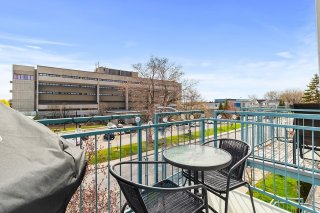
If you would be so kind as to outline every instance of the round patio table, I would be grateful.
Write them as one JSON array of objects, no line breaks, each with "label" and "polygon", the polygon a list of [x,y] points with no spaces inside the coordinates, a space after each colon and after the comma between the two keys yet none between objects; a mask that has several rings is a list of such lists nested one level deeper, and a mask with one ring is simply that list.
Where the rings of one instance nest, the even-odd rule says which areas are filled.
[{"label": "round patio table", "polygon": [[189,170],[198,171],[218,170],[226,167],[231,164],[232,156],[228,152],[222,149],[213,147],[196,144],[187,144],[185,145],[181,145],[169,148],[163,151],[163,158],[170,164],[180,168]]},{"label": "round patio table", "polygon": [[[226,167],[231,164],[232,156],[228,152],[222,149],[213,147],[196,144],[188,144],[184,145],[180,145],[163,150],[163,156],[164,160],[174,166],[184,169],[188,170],[189,182],[191,186],[191,170],[195,171],[194,172],[194,184],[199,184],[198,177],[198,171],[201,171],[201,181],[204,182],[204,176],[203,172],[210,170],[218,170]],[[194,193],[198,195],[198,190],[195,189]]]}]

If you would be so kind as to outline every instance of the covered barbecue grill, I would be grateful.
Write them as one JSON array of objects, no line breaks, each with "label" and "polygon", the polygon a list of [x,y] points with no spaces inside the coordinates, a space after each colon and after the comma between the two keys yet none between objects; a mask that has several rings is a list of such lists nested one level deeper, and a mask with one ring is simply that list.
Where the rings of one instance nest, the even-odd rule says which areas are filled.
[{"label": "covered barbecue grill", "polygon": [[85,172],[86,164],[85,155],[82,150],[58,136],[45,126],[33,120],[10,108],[0,104],[0,213],[33,212],[64,212],[73,194],[76,190],[81,182]]}]

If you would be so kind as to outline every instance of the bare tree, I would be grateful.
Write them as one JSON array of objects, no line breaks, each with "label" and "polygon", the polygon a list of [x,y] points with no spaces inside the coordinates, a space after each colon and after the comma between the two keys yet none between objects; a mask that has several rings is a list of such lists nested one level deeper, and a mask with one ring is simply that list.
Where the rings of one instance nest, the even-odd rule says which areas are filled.
[{"label": "bare tree", "polygon": [[248,97],[251,103],[250,102],[251,106],[255,106],[258,102],[257,103],[258,97],[258,96],[254,94],[250,95],[248,95]]},{"label": "bare tree", "polygon": [[106,112],[111,109],[108,105],[108,103],[102,102],[100,102],[99,105],[99,114],[102,115],[106,115],[107,113]]},{"label": "bare tree", "polygon": [[196,87],[198,83],[197,81],[186,79],[184,79],[182,83],[182,92],[181,101],[179,107],[180,109],[187,110],[191,110],[197,108],[198,103],[203,101],[200,94],[196,88]]},{"label": "bare tree", "polygon": [[[181,98],[181,84],[183,73],[180,66],[168,61],[170,60],[166,58],[152,57],[145,64],[139,63],[133,65],[133,70],[139,73],[140,79],[136,82],[140,82],[138,84],[135,82],[130,82],[123,85],[123,89],[127,90],[129,98],[129,106],[131,110],[135,110],[140,111],[143,117],[142,118],[144,122],[153,121],[153,116],[156,111],[162,111],[166,107],[172,105],[176,106],[178,102]],[[148,136],[148,142],[152,142],[152,133],[150,128]]]},{"label": "bare tree", "polygon": [[248,95],[248,98],[252,101],[254,102],[257,101],[258,98],[256,94],[251,94],[253,95]]},{"label": "bare tree", "polygon": [[181,84],[179,83],[182,79],[183,73],[180,66],[170,62],[168,58],[160,58],[152,56],[146,64],[139,63],[133,65],[134,71],[138,72],[140,77],[143,77],[140,80],[140,84],[135,84],[129,83],[125,86],[128,90],[130,103],[130,108],[135,110],[139,110],[144,116],[144,121],[152,120],[154,114],[159,106],[166,107],[172,104],[176,105],[181,97]]},{"label": "bare tree", "polygon": [[181,101],[178,102],[177,109],[182,110],[188,111],[189,110],[203,110],[205,114],[207,117],[211,117],[213,113],[210,109],[207,103],[203,98],[197,88],[198,81],[188,79],[184,79],[182,82],[182,90]]},{"label": "bare tree", "polygon": [[59,106],[57,105],[49,105],[48,108],[48,115],[54,118],[60,117],[61,114],[60,111],[61,110]]},{"label": "bare tree", "polygon": [[288,89],[280,93],[280,98],[287,104],[293,104],[301,102],[304,92],[302,90],[298,89]]},{"label": "bare tree", "polygon": [[[82,198],[80,195],[80,188],[76,191],[69,203],[67,209],[67,213],[80,213],[80,202],[82,201],[81,209],[83,213],[88,213],[95,212],[96,192],[96,188],[94,175],[95,173],[95,169],[94,165],[89,164],[82,182]],[[120,192],[119,188],[115,185],[110,188],[110,197],[108,197],[108,189],[104,183],[107,176],[108,171],[108,167],[102,165],[98,165],[98,174],[100,178],[97,187],[97,191],[98,199],[97,201],[99,212],[108,212],[108,208],[110,213],[114,213],[119,212]],[[86,152],[87,159],[89,163],[94,161],[95,156],[95,152],[94,139],[90,138],[84,142],[83,147]],[[110,199],[110,206],[108,206],[108,199]],[[101,156],[98,153],[98,160]]]},{"label": "bare tree", "polygon": [[265,93],[264,97],[266,98],[264,99],[271,100],[275,100],[279,99],[280,95],[279,96],[279,92],[275,91],[267,91],[269,92]]}]

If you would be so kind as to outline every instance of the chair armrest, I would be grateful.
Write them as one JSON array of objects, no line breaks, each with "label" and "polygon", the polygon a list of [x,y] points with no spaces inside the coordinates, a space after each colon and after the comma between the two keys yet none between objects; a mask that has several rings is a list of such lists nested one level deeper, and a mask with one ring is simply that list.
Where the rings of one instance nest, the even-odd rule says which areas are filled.
[{"label": "chair armrest", "polygon": [[252,153],[252,150],[250,149],[247,155],[244,157],[234,165],[233,165],[229,171],[227,181],[227,189],[229,186],[231,177],[232,171],[236,169],[237,167],[241,166],[241,164],[245,162]]},{"label": "chair armrest", "polygon": [[221,139],[215,139],[208,141],[202,144],[202,145],[206,145],[213,142],[220,140]]}]

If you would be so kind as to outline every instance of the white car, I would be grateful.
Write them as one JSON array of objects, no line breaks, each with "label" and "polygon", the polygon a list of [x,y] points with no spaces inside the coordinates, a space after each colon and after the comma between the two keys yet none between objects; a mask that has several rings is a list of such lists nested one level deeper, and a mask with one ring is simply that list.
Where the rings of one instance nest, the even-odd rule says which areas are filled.
[{"label": "white car", "polygon": [[110,122],[107,124],[107,128],[110,129],[115,129],[118,127],[116,125]]},{"label": "white car", "polygon": [[209,120],[208,119],[207,124],[214,124],[214,121],[213,120]]},{"label": "white car", "polygon": [[200,123],[198,122],[191,122],[190,125],[190,127],[195,127],[200,126]]}]

